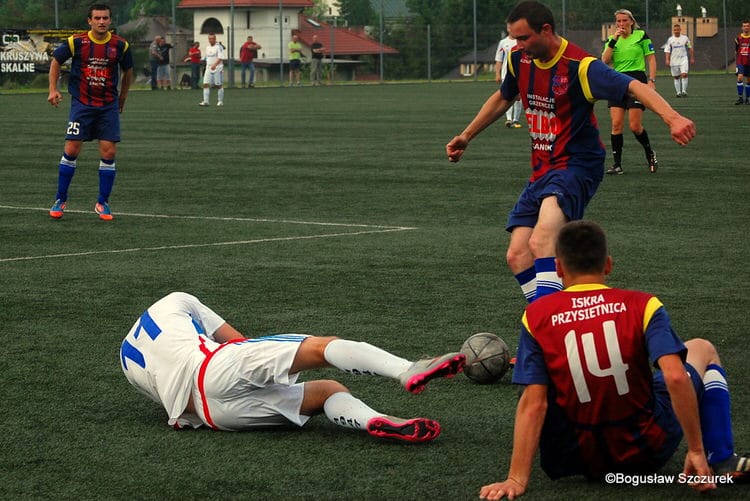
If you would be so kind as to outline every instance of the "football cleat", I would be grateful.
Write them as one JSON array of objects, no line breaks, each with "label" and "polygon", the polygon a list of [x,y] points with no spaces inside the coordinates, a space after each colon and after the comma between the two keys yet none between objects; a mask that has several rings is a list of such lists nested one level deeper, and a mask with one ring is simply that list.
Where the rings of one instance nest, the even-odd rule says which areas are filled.
[{"label": "football cleat", "polygon": [[220,107],[224,106],[223,101],[218,101],[216,106]]},{"label": "football cleat", "polygon": [[512,126],[512,122],[511,120],[507,120],[505,121],[505,125],[507,128],[511,128]]},{"label": "football cleat", "polygon": [[656,173],[656,172],[658,168],[658,162],[655,151],[652,149],[651,153],[647,155],[647,159],[649,167],[649,171],[652,173]]},{"label": "football cleat", "polygon": [[368,433],[373,436],[380,438],[388,438],[413,443],[422,443],[431,441],[438,437],[441,431],[440,424],[436,421],[424,418],[403,419],[390,416],[379,416],[369,420],[366,427]]},{"label": "football cleat", "polygon": [[59,198],[54,203],[49,212],[50,217],[55,219],[59,219],[63,217],[64,211],[66,207],[66,202],[62,202]]},{"label": "football cleat", "polygon": [[113,216],[107,203],[96,203],[95,207],[95,211],[99,216],[100,219],[108,221],[113,219]]},{"label": "football cleat", "polygon": [[201,102],[197,104],[202,107],[206,107],[209,106],[209,103],[205,101],[201,101]]},{"label": "football cleat", "polygon": [[736,482],[741,483],[750,482],[750,453],[746,453],[740,456],[734,454],[725,460],[713,465],[714,472],[718,475],[725,475],[731,478]]},{"label": "football cleat", "polygon": [[619,165],[614,165],[607,169],[606,174],[611,175],[619,175],[624,174],[624,172],[621,166]]},{"label": "football cleat", "polygon": [[517,128],[515,129],[522,128],[522,126],[519,122],[515,121],[514,121],[512,125],[512,128]]},{"label": "football cleat", "polygon": [[736,105],[740,105],[744,104],[744,99],[741,97],[740,96],[734,104]]},{"label": "football cleat", "polygon": [[461,353],[451,353],[432,359],[423,359],[415,362],[405,371],[399,375],[399,379],[407,391],[416,394],[424,390],[427,383],[433,379],[442,377],[451,378],[462,371],[466,362],[466,356]]}]

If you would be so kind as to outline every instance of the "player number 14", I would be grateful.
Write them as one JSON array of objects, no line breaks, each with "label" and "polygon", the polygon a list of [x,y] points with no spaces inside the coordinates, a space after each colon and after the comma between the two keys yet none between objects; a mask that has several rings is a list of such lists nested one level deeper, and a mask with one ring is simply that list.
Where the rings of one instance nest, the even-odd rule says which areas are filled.
[{"label": "player number 14", "polygon": [[575,331],[571,330],[566,335],[564,339],[567,354],[568,364],[580,403],[591,402],[591,396],[586,382],[582,360],[582,355],[585,360],[586,368],[591,375],[597,377],[613,377],[618,394],[622,395],[628,393],[629,387],[626,374],[629,366],[623,362],[617,336],[616,327],[614,321],[606,321],[602,324],[606,349],[610,363],[610,367],[602,369],[597,354],[593,332],[585,333],[580,336],[583,349],[583,354],[579,350]]}]

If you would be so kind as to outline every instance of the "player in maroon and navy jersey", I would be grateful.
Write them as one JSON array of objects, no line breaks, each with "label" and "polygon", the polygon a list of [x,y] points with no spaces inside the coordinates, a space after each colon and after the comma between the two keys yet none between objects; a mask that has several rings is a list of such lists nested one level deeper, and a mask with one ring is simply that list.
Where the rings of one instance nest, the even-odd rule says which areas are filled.
[{"label": "player in maroon and navy jersey", "polygon": [[89,32],[73,35],[54,51],[49,73],[49,102],[56,107],[61,103],[62,97],[57,87],[61,65],[70,59],[71,63],[68,90],[72,98],[63,156],[58,167],[58,188],[55,202],[50,211],[50,217],[57,219],[62,217],[66,206],[68,190],[77,165],[77,158],[82,148],[82,142],[98,139],[101,160],[99,166],[99,196],[94,210],[103,221],[113,219],[108,203],[115,177],[116,143],[120,141],[120,117],[130,86],[133,70],[133,61],[128,42],[121,37],[110,32],[111,10],[109,6],[96,3],[89,8],[87,20],[91,28]]},{"label": "player in maroon and navy jersey", "polygon": [[595,222],[575,221],[562,226],[556,245],[556,269],[566,289],[546,296],[526,306],[512,382],[525,386],[516,412],[513,453],[507,480],[483,486],[479,498],[494,499],[520,497],[528,486],[534,456],[539,447],[541,468],[553,479],[579,474],[591,479],[615,478],[615,474],[648,474],[657,471],[672,457],[684,434],[688,448],[683,471],[684,478],[700,478],[690,486],[702,491],[716,488],[718,482],[733,483],[750,479],[750,458],[734,454],[729,394],[726,376],[715,347],[705,339],[692,339],[684,344],[674,332],[664,306],[655,296],[639,291],[610,288],[604,283],[614,264],[608,253],[605,233]]},{"label": "player in maroon and navy jersey", "polygon": [[741,27],[741,32],[735,39],[737,86],[738,99],[734,104],[750,104],[750,20],[743,20]]},{"label": "player in maroon and navy jersey", "polygon": [[510,214],[506,228],[511,234],[506,259],[528,301],[560,289],[561,285],[554,268],[554,243],[557,232],[566,221],[580,219],[603,178],[605,153],[593,109],[596,99],[620,100],[627,94],[633,95],[667,124],[673,139],[683,146],[695,136],[695,126],[690,120],[680,115],[654,90],[634,79],[616,72],[555,33],[554,19],[549,8],[536,1],[526,1],[518,4],[507,18],[508,32],[516,39],[518,49],[512,53],[507,77],[498,91],[491,95],[468,126],[445,146],[450,162],[458,162],[472,139],[504,114],[518,95],[525,109],[532,147],[530,180]]}]

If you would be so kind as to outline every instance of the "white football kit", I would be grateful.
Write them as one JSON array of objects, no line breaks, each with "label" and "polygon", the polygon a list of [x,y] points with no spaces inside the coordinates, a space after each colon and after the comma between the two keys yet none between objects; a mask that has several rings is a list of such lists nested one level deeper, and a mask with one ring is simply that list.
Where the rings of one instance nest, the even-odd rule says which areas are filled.
[{"label": "white football kit", "polygon": [[504,37],[499,43],[496,52],[495,61],[501,65],[501,79],[504,80],[508,69],[508,59],[513,48],[517,45],[517,41],[509,37]]},{"label": "white football kit", "polygon": [[[215,429],[234,431],[260,426],[268,426],[292,423],[302,426],[310,417],[299,414],[304,394],[304,383],[296,383],[298,374],[289,375],[289,371],[301,343],[308,335],[288,334],[251,339],[240,339],[221,344],[215,341],[214,334],[225,322],[221,317],[190,294],[175,292],[161,299],[147,309],[133,326],[123,341],[120,352],[121,366],[129,382],[138,390],[165,408],[169,424],[177,428],[207,425]],[[185,411],[192,394],[196,414]]]},{"label": "white football kit", "polygon": [[689,65],[689,50],[691,47],[690,39],[685,35],[681,35],[678,37],[670,36],[664,47],[664,53],[670,53],[670,67],[672,76],[675,77],[683,73],[688,73]]},{"label": "white football kit", "polygon": [[[215,45],[208,45],[205,51],[206,68],[204,74],[203,83],[218,87],[223,85],[223,60],[226,59],[224,48],[218,41]],[[219,62],[214,72],[210,69],[218,60]]]},{"label": "white football kit", "polygon": [[[517,45],[517,41],[509,36],[507,36],[498,43],[495,59],[496,63],[501,65],[501,82],[504,81],[508,70],[509,59],[513,48]],[[520,100],[516,100],[506,113],[506,120],[514,122],[518,122],[523,112],[523,109]]]}]

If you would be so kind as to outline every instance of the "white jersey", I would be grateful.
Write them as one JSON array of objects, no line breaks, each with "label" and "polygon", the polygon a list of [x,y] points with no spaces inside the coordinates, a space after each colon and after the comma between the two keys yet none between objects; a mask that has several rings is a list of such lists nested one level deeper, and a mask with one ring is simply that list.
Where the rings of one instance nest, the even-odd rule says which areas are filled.
[{"label": "white jersey", "polygon": [[197,420],[178,420],[185,410],[190,397],[196,372],[206,358],[206,353],[214,351],[221,345],[213,339],[213,333],[226,322],[216,313],[204,305],[196,297],[180,292],[175,292],[159,300],[145,311],[127,334],[121,346],[121,366],[129,382],[148,397],[163,405],[168,414],[170,425],[201,425]]},{"label": "white jersey", "polygon": [[223,60],[226,59],[224,47],[218,42],[214,45],[208,45],[205,50],[206,72],[214,72],[211,68],[218,60],[219,62],[216,68],[215,72],[222,72],[223,68]]},{"label": "white jersey", "polygon": [[664,47],[664,53],[670,53],[670,66],[679,66],[689,62],[689,50],[691,47],[690,39],[685,35],[681,35],[678,37],[670,36]]},{"label": "white jersey", "polygon": [[496,63],[501,65],[501,79],[504,80],[507,72],[509,56],[512,50],[517,44],[516,40],[508,36],[501,40],[498,45],[495,58]]},{"label": "white jersey", "polygon": [[[303,334],[281,334],[252,339],[241,338],[224,343],[217,343],[213,335],[226,321],[190,294],[175,291],[158,301],[144,312],[125,337],[120,350],[121,366],[126,378],[136,389],[164,407],[168,414],[168,424],[177,428],[207,425],[213,428],[230,431],[292,423],[302,426],[310,417],[300,414],[304,393],[304,383],[297,383],[298,373],[289,374],[298,350],[308,336]],[[192,396],[195,413],[185,411]]]}]

